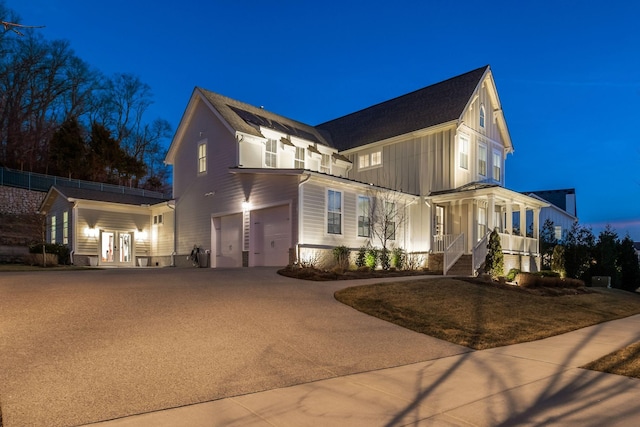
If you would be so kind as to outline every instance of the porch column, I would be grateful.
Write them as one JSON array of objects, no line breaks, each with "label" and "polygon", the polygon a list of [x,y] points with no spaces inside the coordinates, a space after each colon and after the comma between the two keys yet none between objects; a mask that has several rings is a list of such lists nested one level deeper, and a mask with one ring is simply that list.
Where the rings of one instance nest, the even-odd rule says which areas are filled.
[{"label": "porch column", "polygon": [[493,195],[492,195],[488,197],[487,216],[487,230],[489,231],[493,231],[496,226],[494,221],[495,217],[495,200]]},{"label": "porch column", "polygon": [[520,236],[525,237],[526,237],[527,228],[526,217],[526,207],[525,205],[521,203],[520,206],[520,215],[519,213],[520,219]]},{"label": "porch column", "polygon": [[511,235],[513,234],[513,210],[512,203],[507,201],[506,206],[506,217],[505,232]]},{"label": "porch column", "polygon": [[535,249],[535,253],[539,254],[540,253],[539,246],[539,222],[540,208],[536,208],[534,209],[533,210],[533,237],[536,239],[535,244],[536,245]]}]

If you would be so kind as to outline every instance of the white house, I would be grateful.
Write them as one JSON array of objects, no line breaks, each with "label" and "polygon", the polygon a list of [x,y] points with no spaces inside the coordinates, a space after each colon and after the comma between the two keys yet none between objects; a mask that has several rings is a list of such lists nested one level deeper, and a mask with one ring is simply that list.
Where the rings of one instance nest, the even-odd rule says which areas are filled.
[{"label": "white house", "polygon": [[[500,231],[507,269],[515,267],[525,271],[539,269],[538,237],[540,209],[550,205],[546,202],[505,188],[505,159],[513,147],[489,65],[314,127],[200,88],[195,88],[165,159],[174,169],[175,229],[175,252],[181,261],[194,245],[211,252],[211,267],[284,265],[342,245],[354,250],[363,245],[381,246],[375,235],[374,205],[398,214],[387,237],[392,245],[428,257],[430,265],[448,272],[472,274],[484,260],[488,232],[496,227]],[[520,219],[530,215],[535,226],[533,237],[514,234],[513,212]]]}]

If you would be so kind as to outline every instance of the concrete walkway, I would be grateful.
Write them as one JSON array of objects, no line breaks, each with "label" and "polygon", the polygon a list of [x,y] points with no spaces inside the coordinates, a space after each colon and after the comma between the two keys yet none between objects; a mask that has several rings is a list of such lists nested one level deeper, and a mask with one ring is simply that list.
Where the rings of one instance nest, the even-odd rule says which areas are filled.
[{"label": "concrete walkway", "polygon": [[640,423],[640,380],[585,370],[579,367],[611,352],[640,340],[640,315],[594,326],[539,341],[456,355],[419,363],[345,376],[130,417],[94,424],[102,427],[173,426],[392,426],[494,426],[519,425],[628,426]]}]

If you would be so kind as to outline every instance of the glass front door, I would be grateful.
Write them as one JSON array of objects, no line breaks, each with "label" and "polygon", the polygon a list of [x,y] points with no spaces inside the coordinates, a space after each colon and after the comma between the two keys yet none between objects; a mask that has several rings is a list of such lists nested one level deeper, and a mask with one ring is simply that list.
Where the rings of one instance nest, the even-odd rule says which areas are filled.
[{"label": "glass front door", "polygon": [[107,265],[111,264],[115,265],[120,264],[132,264],[132,233],[128,232],[106,231],[102,231],[101,235],[100,250],[101,248],[100,258],[101,264]]}]

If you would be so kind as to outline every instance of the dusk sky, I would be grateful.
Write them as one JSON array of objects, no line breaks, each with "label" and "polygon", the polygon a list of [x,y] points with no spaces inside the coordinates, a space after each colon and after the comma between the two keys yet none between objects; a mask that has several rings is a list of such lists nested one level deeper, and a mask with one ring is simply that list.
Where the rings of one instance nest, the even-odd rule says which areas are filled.
[{"label": "dusk sky", "polygon": [[640,2],[626,0],[592,1],[403,1],[291,1],[115,0],[100,2],[73,0],[5,0],[6,6],[20,14],[22,24],[46,25],[38,30],[47,40],[67,39],[78,56],[107,75],[119,72],[133,73],[152,88],[155,102],[147,120],[160,117],[169,121],[175,131],[195,85],[297,120],[315,125],[488,64],[493,72],[515,150],[506,163],[506,187],[518,191],[576,188],[579,222],[592,227],[596,236],[606,224],[611,224],[622,238],[627,233],[640,242],[640,132],[636,129],[640,116]]}]

